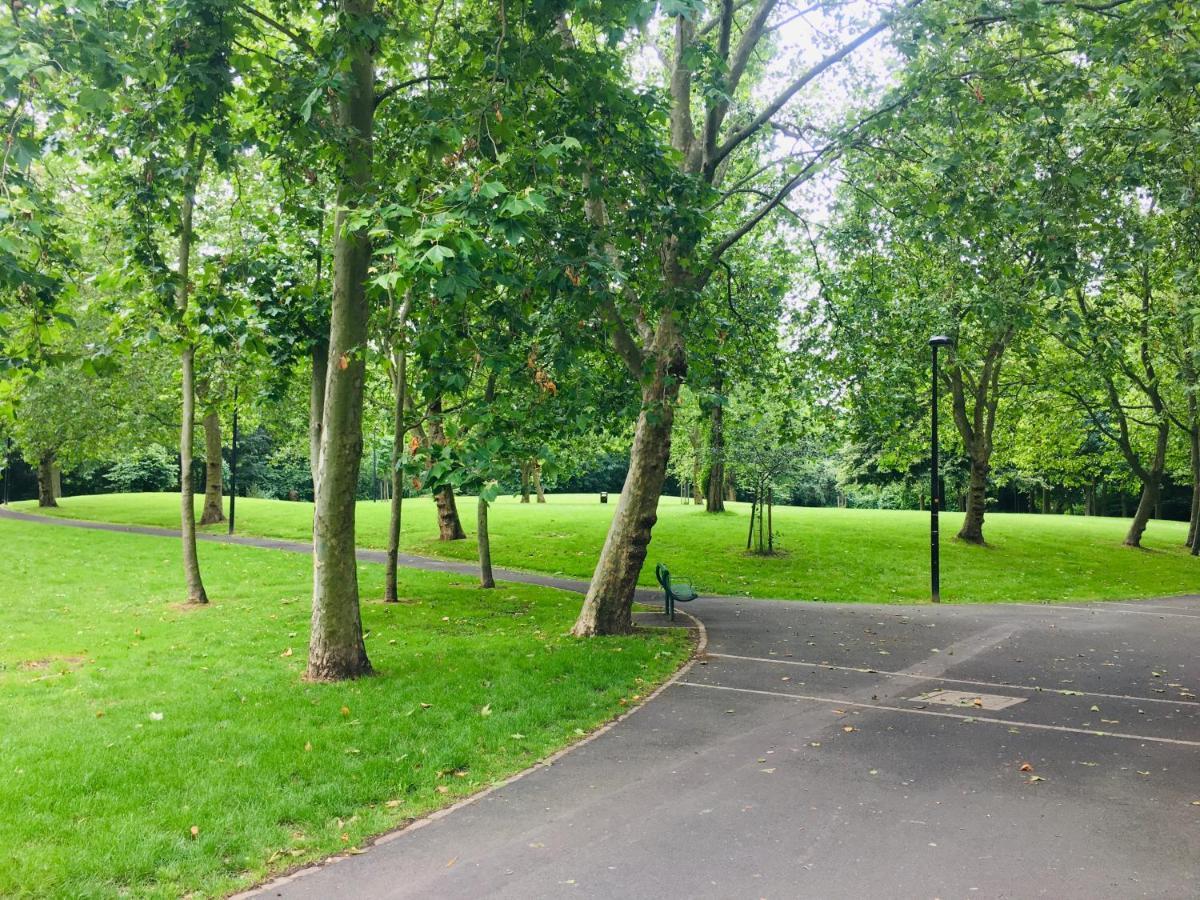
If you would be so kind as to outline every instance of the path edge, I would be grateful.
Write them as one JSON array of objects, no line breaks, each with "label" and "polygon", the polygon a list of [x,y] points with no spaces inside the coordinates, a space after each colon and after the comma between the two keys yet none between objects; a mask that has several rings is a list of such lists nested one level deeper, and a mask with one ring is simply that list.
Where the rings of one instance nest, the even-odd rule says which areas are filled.
[{"label": "path edge", "polygon": [[354,854],[344,852],[329,856],[290,872],[274,876],[251,887],[228,896],[228,900],[248,900],[320,871],[329,866],[389,843],[480,801],[492,794],[538,771],[552,766],[564,757],[598,739],[641,710],[670,687],[684,678],[696,663],[705,657],[708,644],[707,630],[702,620],[692,613],[678,610],[695,624],[697,636],[691,655],[672,675],[632,708],[611,719],[593,731],[522,770],[450,805],[431,812],[372,838],[365,848]]}]

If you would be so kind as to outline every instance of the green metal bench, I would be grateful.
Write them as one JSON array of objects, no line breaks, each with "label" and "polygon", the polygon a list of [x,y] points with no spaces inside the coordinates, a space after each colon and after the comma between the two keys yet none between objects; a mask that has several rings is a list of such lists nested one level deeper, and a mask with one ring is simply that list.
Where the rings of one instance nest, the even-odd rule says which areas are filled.
[{"label": "green metal bench", "polygon": [[675,617],[675,602],[689,602],[695,599],[700,595],[689,584],[681,582],[672,582],[669,570],[664,564],[658,563],[655,570],[657,580],[664,590],[665,598],[664,603],[665,611],[673,622]]}]

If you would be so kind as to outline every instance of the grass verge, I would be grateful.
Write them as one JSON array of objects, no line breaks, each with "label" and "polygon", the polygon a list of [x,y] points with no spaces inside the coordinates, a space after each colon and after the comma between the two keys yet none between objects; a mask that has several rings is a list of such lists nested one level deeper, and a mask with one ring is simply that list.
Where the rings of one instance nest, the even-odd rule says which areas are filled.
[{"label": "grass verge", "polygon": [[[501,780],[608,720],[675,670],[690,650],[682,631],[646,631],[627,638],[581,641],[565,636],[580,604],[577,596],[539,587],[506,584],[487,592],[451,575],[405,571],[403,604],[363,603],[367,648],[378,675],[353,683],[329,685],[303,683],[312,563],[303,555],[202,543],[200,551],[212,604],[205,608],[183,608],[178,543],[169,539],[48,527],[0,520],[0,545],[9,551],[0,604],[0,875],[0,896],[67,897],[221,895],[294,865],[360,846],[366,839]],[[364,599],[382,594],[382,566],[361,567]]]}]

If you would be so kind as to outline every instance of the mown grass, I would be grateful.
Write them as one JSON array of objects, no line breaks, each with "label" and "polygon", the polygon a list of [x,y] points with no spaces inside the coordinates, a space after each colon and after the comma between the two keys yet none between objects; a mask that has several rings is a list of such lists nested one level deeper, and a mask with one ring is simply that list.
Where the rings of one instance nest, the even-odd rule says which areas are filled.
[{"label": "mown grass", "polygon": [[[928,599],[928,513],[779,507],[773,512],[780,556],[766,558],[745,554],[748,505],[735,503],[722,516],[664,497],[641,583],[653,585],[653,563],[662,560],[705,592],[770,598],[862,602],[920,602]],[[1185,552],[1185,523],[1152,520],[1141,551],[1122,546],[1127,519],[990,513],[985,524],[989,547],[968,546],[951,538],[961,523],[961,513],[943,513],[942,599],[955,602],[1071,601],[1156,596],[1200,590],[1200,561]],[[521,504],[513,497],[500,498],[490,516],[493,561],[497,565],[588,578],[592,573],[616,500],[602,506],[594,495],[551,495],[547,504]],[[57,514],[81,518],[178,527],[178,496],[169,493],[65,498]],[[463,498],[458,506],[470,539],[447,543],[438,541],[434,507],[428,498],[405,501],[402,548],[409,552],[466,560],[475,560],[474,501]],[[239,498],[236,522],[239,532],[304,540],[310,538],[311,504]],[[366,548],[386,545],[387,503],[363,502],[358,505],[358,543]]]},{"label": "mown grass", "polygon": [[[0,541],[6,560],[0,604],[0,896],[69,897],[220,895],[296,864],[361,845],[368,837],[486,786],[528,765],[610,718],[673,671],[689,652],[679,631],[645,631],[629,638],[583,641],[565,636],[580,604],[577,595],[507,583],[490,592],[448,575],[405,571],[402,604],[363,603],[366,643],[377,675],[345,685],[302,682],[309,622],[310,559],[300,554],[207,544],[200,548],[211,606],[183,608],[177,541],[0,520]],[[382,566],[362,566],[364,597],[381,596]],[[166,498],[125,498],[108,501],[138,519],[130,500],[153,509]]]}]

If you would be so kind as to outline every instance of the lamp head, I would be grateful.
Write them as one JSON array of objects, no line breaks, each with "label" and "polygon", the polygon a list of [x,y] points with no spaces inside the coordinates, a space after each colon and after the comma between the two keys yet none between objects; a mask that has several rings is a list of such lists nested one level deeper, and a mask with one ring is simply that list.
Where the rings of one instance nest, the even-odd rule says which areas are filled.
[{"label": "lamp head", "polygon": [[931,347],[943,347],[952,346],[954,342],[951,337],[943,335],[936,335],[931,337],[928,342]]}]

